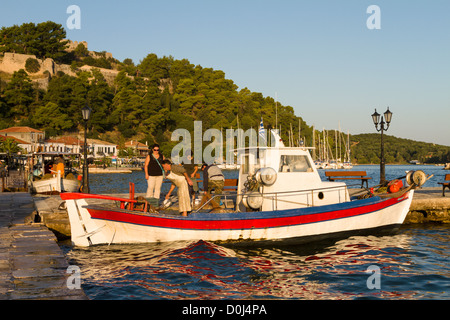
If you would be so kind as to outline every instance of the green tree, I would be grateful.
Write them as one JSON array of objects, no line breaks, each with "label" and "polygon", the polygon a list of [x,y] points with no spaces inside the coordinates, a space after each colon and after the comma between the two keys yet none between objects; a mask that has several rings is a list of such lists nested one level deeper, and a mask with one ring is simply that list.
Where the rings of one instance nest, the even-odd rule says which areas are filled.
[{"label": "green tree", "polygon": [[62,26],[63,25],[50,21],[40,23],[36,26],[37,40],[35,45],[38,49],[37,56],[44,58],[53,58],[54,60],[58,60],[64,56],[64,50],[68,42],[69,41],[64,40],[66,37],[66,32]]},{"label": "green tree", "polygon": [[[5,102],[4,98],[1,93],[1,90],[0,92],[0,120],[5,120],[9,112],[9,109],[6,102]],[[1,121],[0,122],[0,128],[4,129],[3,128],[1,125]]]},{"label": "green tree", "polygon": [[51,102],[56,103],[62,112],[68,115],[72,119],[74,127],[71,129],[75,129],[77,124],[82,123],[81,109],[86,105],[88,93],[91,88],[90,80],[92,76],[92,72],[82,71],[84,72],[79,72],[77,77],[70,76],[62,74],[52,77],[49,83],[47,91],[44,95],[43,100],[44,104]]},{"label": "green tree", "polygon": [[46,105],[41,106],[37,108],[36,113],[33,120],[36,125],[41,129],[46,131],[47,135],[52,136],[60,134],[64,131],[69,129],[73,127],[73,123],[69,116],[61,110],[57,104],[49,101]]},{"label": "green tree", "polygon": [[65,53],[64,50],[67,44],[66,37],[66,33],[62,25],[51,21],[48,21],[37,24],[31,23],[25,23],[20,26],[15,25],[11,27],[2,27],[0,30],[0,50],[4,52],[10,52],[26,54],[33,54],[42,59],[51,58],[57,60],[63,57]]},{"label": "green tree", "polygon": [[85,58],[85,57],[89,56],[89,52],[86,47],[83,43],[79,43],[81,44],[78,44],[74,51],[75,57],[79,59]]},{"label": "green tree", "polygon": [[108,85],[104,77],[101,72],[97,69],[93,69],[92,72],[94,78],[91,82],[88,88],[87,97],[87,104],[91,107],[92,111],[91,119],[90,121],[94,131],[101,132],[112,130],[112,125],[110,120],[110,116],[113,110],[112,107],[112,101],[114,97],[112,90]]},{"label": "green tree", "polygon": [[23,151],[22,148],[19,147],[17,142],[13,141],[15,140],[11,138],[8,138],[0,140],[0,152],[7,152],[11,154],[11,153],[15,153]]},{"label": "green tree", "polygon": [[158,83],[162,79],[169,78],[170,65],[174,58],[170,57],[169,58],[165,57],[159,59],[156,54],[149,54],[143,59],[138,67],[139,73],[140,76],[147,77],[151,82]]},{"label": "green tree", "polygon": [[128,135],[135,130],[142,120],[141,116],[142,112],[142,104],[141,97],[126,86],[117,93],[113,100],[114,111],[112,116],[115,122],[116,123],[121,126],[122,130],[127,129]]},{"label": "green tree", "polygon": [[27,72],[31,73],[35,73],[39,71],[40,70],[40,66],[39,62],[35,59],[31,58],[28,58],[26,61],[25,68]]},{"label": "green tree", "polygon": [[126,58],[125,60],[124,58],[122,65],[123,63],[123,69],[128,75],[132,76],[136,76],[137,74],[137,69],[134,63],[131,58]]},{"label": "green tree", "polygon": [[6,116],[18,118],[28,117],[30,111],[29,108],[30,105],[33,101],[35,93],[32,83],[27,74],[22,68],[18,71],[14,72],[10,82],[8,84],[4,92],[5,100],[6,103],[10,109],[6,112]]},{"label": "green tree", "polygon": [[[142,107],[143,111],[142,118],[142,122],[140,126],[140,131],[147,134],[147,135],[154,136],[160,129],[164,130],[167,124],[167,120],[169,119],[170,105],[170,100],[166,101],[169,94],[166,92],[162,92],[158,87],[154,85],[149,85],[147,91],[142,100]],[[151,141],[154,139],[146,139]]]}]

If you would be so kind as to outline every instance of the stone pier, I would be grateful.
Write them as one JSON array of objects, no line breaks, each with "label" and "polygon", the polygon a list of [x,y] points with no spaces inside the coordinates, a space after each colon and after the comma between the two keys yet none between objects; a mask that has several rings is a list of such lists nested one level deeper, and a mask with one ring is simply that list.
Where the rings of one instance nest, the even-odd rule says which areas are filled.
[{"label": "stone pier", "polygon": [[417,190],[414,195],[410,210],[404,224],[423,223],[450,223],[450,193],[447,197],[442,196],[442,187],[436,187],[434,188],[424,188]]},{"label": "stone pier", "polygon": [[71,279],[72,274],[67,272],[69,265],[62,251],[59,247],[55,235],[43,223],[34,223],[35,209],[34,201],[29,193],[21,192],[14,193],[0,193],[0,300],[31,300],[40,299],[73,300],[88,299],[82,289],[69,289],[68,283]]}]

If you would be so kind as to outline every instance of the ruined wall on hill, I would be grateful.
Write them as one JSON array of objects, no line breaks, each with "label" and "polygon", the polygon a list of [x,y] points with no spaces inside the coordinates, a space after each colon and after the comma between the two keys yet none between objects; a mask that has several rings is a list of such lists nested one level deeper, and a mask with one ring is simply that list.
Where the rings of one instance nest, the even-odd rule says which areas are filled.
[{"label": "ruined wall on hill", "polygon": [[[38,87],[43,89],[47,89],[50,78],[56,75],[59,71],[71,76],[76,76],[76,73],[72,70],[70,65],[60,64],[55,63],[53,59],[49,58],[45,59],[46,60],[37,59],[35,55],[19,54],[15,53],[5,52],[3,57],[0,61],[0,72],[11,74],[21,69],[25,69],[26,60],[30,58],[37,60],[41,68],[35,73],[31,73],[27,72],[33,82],[37,83]],[[80,70],[90,71],[94,68],[99,70],[103,75],[108,84],[112,85],[119,71],[94,67],[85,65],[80,68]]]}]

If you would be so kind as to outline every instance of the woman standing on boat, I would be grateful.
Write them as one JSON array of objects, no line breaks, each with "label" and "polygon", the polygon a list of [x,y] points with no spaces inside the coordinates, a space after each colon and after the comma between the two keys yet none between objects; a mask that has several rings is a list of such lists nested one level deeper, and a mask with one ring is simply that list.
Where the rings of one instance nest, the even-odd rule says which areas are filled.
[{"label": "woman standing on boat", "polygon": [[164,159],[164,157],[160,150],[159,144],[154,144],[151,149],[151,153],[147,156],[144,164],[145,178],[147,180],[148,186],[146,194],[146,198],[156,198],[159,202],[161,187],[163,180],[164,171],[161,164]]},{"label": "woman standing on boat", "polygon": [[161,162],[167,176],[166,177],[172,182],[172,186],[166,196],[166,199],[169,199],[172,191],[177,187],[178,187],[177,195],[178,193],[179,211],[183,217],[188,215],[186,214],[192,210],[188,185],[192,186],[192,182],[187,174],[185,169],[180,165],[172,165],[171,160],[165,160]]}]

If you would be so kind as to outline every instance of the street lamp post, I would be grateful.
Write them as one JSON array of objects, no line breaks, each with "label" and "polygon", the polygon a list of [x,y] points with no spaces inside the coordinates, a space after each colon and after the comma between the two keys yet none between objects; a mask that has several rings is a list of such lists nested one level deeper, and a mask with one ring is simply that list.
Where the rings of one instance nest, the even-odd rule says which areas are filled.
[{"label": "street lamp post", "polygon": [[387,110],[384,114],[384,117],[377,113],[376,108],[374,114],[372,114],[372,119],[374,123],[376,129],[379,133],[381,130],[381,143],[380,166],[380,184],[386,183],[385,182],[385,167],[384,146],[383,133],[388,130],[392,117],[392,112],[389,111],[389,106]]},{"label": "street lamp post", "polygon": [[83,176],[83,180],[82,191],[85,193],[90,193],[89,184],[88,170],[87,155],[87,128],[90,117],[92,111],[86,103],[85,107],[83,107],[82,112],[84,123],[85,128],[84,133],[84,157]]}]

